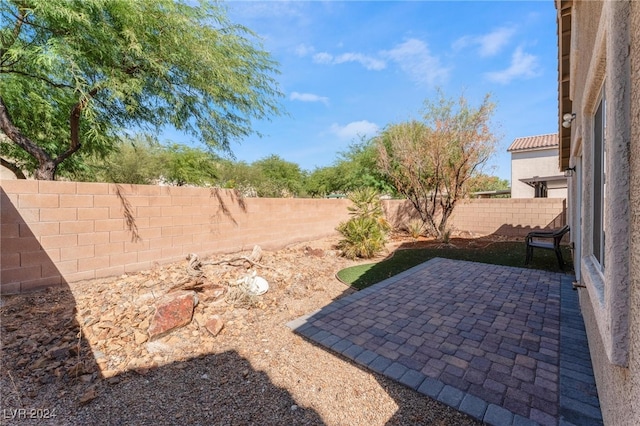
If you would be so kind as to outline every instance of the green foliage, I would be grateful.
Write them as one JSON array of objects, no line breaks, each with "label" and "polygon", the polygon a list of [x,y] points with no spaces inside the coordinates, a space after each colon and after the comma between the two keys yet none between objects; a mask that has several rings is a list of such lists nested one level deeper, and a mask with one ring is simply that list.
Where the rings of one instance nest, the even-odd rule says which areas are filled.
[{"label": "green foliage", "polygon": [[374,218],[366,217],[355,217],[346,222],[339,225],[338,230],[345,238],[339,242],[338,247],[342,252],[345,257],[352,259],[359,257],[364,258],[370,258],[374,256],[384,249],[386,238],[385,234],[380,225]]},{"label": "green foliage", "polygon": [[325,197],[333,193],[342,192],[340,185],[336,184],[338,177],[337,167],[333,166],[329,166],[327,167],[317,168],[307,176],[305,188],[307,193],[312,197]]},{"label": "green foliage", "polygon": [[272,155],[253,163],[253,167],[255,167],[264,178],[260,181],[255,183],[259,197],[291,197],[304,195],[304,185],[305,175],[297,164],[288,162],[276,155]]},{"label": "green foliage", "polygon": [[[469,187],[468,191],[471,195],[476,192],[490,191],[507,190],[510,188],[510,184],[508,180],[500,178],[496,176],[491,176],[484,174],[478,174],[469,179]],[[507,197],[505,195],[499,197]]]},{"label": "green foliage", "polygon": [[216,182],[216,164],[219,159],[211,153],[199,149],[176,144],[165,146],[160,144],[154,139],[148,136],[139,135],[132,139],[125,141],[114,146],[114,151],[102,158],[93,157],[85,160],[83,169],[64,175],[76,181],[92,181],[137,184],[151,184],[162,182],[178,186],[184,185],[205,186],[213,186]]},{"label": "green foliage", "polygon": [[384,223],[384,214],[378,193],[372,188],[364,188],[353,191],[348,198],[352,201],[353,205],[348,207],[350,214],[354,217],[368,217]]},{"label": "green foliage", "polygon": [[162,147],[152,139],[139,136],[132,140],[123,142],[115,146],[115,151],[106,156],[103,160],[99,158],[94,158],[92,164],[92,168],[96,173],[93,180],[117,183],[142,184],[150,184],[159,179],[162,170],[161,167]]},{"label": "green foliage", "polygon": [[376,255],[383,250],[386,242],[386,234],[389,229],[389,226],[383,215],[382,206],[376,191],[370,188],[357,190],[352,193],[349,198],[354,205],[348,208],[352,218],[347,221],[340,224],[337,228],[344,238],[339,242],[338,246],[344,256],[353,259],[358,257],[365,258],[370,258]]},{"label": "green foliage", "polygon": [[112,151],[122,130],[127,128],[158,129],[169,124],[213,148],[229,151],[231,141],[252,133],[251,122],[280,112],[275,99],[281,96],[274,77],[277,65],[248,29],[230,22],[221,3],[211,1],[187,2],[172,0],[85,0],[81,1],[41,0],[24,1],[7,0],[0,3],[0,122],[2,130],[14,145],[0,142],[2,155],[36,171],[36,178],[53,179],[58,167],[81,149],[87,155],[103,156]]},{"label": "green foliage", "polygon": [[495,107],[488,94],[478,108],[470,107],[463,95],[456,100],[448,99],[439,91],[439,98],[433,102],[427,101],[422,121],[414,120],[388,126],[377,139],[378,155],[378,163],[382,172],[393,184],[396,190],[410,201],[425,224],[428,233],[440,239],[445,238],[447,229],[447,222],[453,211],[457,202],[468,194],[471,179],[479,174],[495,150],[497,139],[490,127],[490,120]]},{"label": "green foliage", "polygon": [[168,182],[178,186],[182,186],[188,184],[198,186],[211,186],[215,184],[216,178],[216,162],[218,158],[209,152],[177,144],[172,144],[165,149],[161,158],[161,169],[162,173],[161,178]]},{"label": "green foliage", "polygon": [[306,195],[304,183],[306,179],[306,175],[297,164],[285,161],[277,155],[273,155],[252,163],[224,161],[218,165],[218,183],[221,187],[238,189],[244,196],[277,198],[284,197],[302,197]]},{"label": "green foliage", "polygon": [[379,169],[377,162],[377,150],[373,139],[369,140],[362,139],[360,142],[350,145],[348,151],[341,152],[334,165],[316,169],[309,176],[307,183],[307,191],[310,195],[323,197],[333,193],[348,193],[357,189],[372,188],[381,193],[395,194],[394,190]]},{"label": "green foliage", "polygon": [[246,162],[235,162],[228,160],[222,160],[217,166],[218,185],[223,188],[236,189],[246,197],[258,197],[256,186],[263,178],[259,170]]}]

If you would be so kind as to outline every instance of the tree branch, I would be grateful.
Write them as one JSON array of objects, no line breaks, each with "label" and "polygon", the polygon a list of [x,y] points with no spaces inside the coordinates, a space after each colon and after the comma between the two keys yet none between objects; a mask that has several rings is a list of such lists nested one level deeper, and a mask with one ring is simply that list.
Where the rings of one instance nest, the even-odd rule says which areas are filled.
[{"label": "tree branch", "polygon": [[22,25],[23,25],[25,18],[24,14],[22,9],[19,9],[19,13],[16,17],[16,22],[12,32],[12,36],[11,40],[7,40],[2,36],[2,49],[0,49],[0,57],[4,56],[8,50],[10,46],[14,44],[20,33]]},{"label": "tree branch", "polygon": [[12,171],[16,177],[16,178],[21,179],[26,179],[26,177],[21,169],[15,164],[8,161],[3,158],[0,157],[0,165],[1,165]]},{"label": "tree branch", "polygon": [[79,138],[79,133],[81,113],[86,107],[89,102],[98,92],[98,88],[95,87],[75,105],[70,114],[70,146],[66,151],[53,160],[56,166],[62,162],[67,158],[80,149],[81,145]]},{"label": "tree branch", "polygon": [[[56,88],[66,88],[73,89],[74,87],[68,84],[62,83],[56,83],[44,77],[31,74],[22,71],[14,70],[6,70],[0,69],[0,74],[16,74],[40,80]],[[8,67],[3,65],[3,68],[8,68]]]},{"label": "tree branch", "polygon": [[2,97],[0,95],[0,128],[11,141],[15,143],[33,157],[40,163],[51,161],[51,158],[49,154],[23,134],[13,123]]}]

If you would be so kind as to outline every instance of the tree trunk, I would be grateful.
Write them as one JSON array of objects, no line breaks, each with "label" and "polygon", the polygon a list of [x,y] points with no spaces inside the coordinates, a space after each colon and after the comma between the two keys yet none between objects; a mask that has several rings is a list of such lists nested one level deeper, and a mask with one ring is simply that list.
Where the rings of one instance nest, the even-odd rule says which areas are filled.
[{"label": "tree trunk", "polygon": [[0,97],[0,128],[10,140],[20,147],[37,160],[38,164],[34,177],[38,180],[54,180],[58,165],[80,149],[81,147],[79,136],[81,114],[90,99],[94,97],[99,90],[94,87],[90,92],[75,105],[70,114],[70,144],[67,150],[55,158],[48,154],[43,148],[39,146],[22,133],[20,129],[15,126],[1,96]]},{"label": "tree trunk", "polygon": [[34,158],[35,158],[39,165],[35,172],[35,179],[42,180],[54,180],[55,176],[55,172],[58,165],[45,150],[40,147],[23,134],[13,123],[2,97],[0,97],[0,128],[9,139],[24,150]]},{"label": "tree trunk", "polygon": [[35,172],[34,176],[36,180],[55,180],[55,176],[57,165],[53,160],[43,160],[45,161],[40,161],[39,165]]}]

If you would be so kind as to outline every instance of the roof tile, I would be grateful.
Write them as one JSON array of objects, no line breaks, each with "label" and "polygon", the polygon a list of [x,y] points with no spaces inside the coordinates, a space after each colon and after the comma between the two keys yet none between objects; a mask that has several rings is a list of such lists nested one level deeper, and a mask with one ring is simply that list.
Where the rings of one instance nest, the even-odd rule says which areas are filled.
[{"label": "roof tile", "polygon": [[516,138],[506,151],[510,152],[517,151],[533,150],[554,148],[559,146],[559,141],[557,132],[552,134],[549,134]]}]

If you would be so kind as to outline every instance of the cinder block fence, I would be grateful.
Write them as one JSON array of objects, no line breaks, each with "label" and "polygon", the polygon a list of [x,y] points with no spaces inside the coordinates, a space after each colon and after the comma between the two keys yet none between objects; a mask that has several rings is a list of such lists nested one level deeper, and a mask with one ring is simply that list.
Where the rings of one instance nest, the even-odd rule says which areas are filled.
[{"label": "cinder block fence", "polygon": [[3,293],[24,292],[55,284],[117,275],[152,268],[156,262],[161,264],[181,260],[190,252],[203,256],[216,253],[251,250],[256,243],[266,249],[281,247],[291,243],[320,238],[333,234],[338,223],[348,218],[347,200],[311,199],[240,199],[232,191],[215,189],[90,183],[30,181],[2,181],[1,204],[1,284]]},{"label": "cinder block fence", "polygon": [[[280,248],[292,243],[312,240],[336,234],[335,228],[339,223],[348,219],[348,200],[332,199],[274,199],[240,198],[232,191],[218,189],[21,180],[3,180],[0,186],[1,221],[0,226],[0,291],[4,294],[32,291],[49,286],[90,279],[114,276],[152,268],[156,263],[161,264],[183,260],[188,253],[197,253],[202,257],[217,253],[231,253],[251,249],[256,243],[266,249]],[[530,229],[553,226],[562,216],[564,207],[563,200],[471,200],[460,203],[451,224],[456,229],[481,234],[521,235]],[[392,223],[400,223],[413,215],[412,207],[403,201],[387,201],[384,206]]]},{"label": "cinder block fence", "polygon": [[[450,219],[448,225],[453,231],[466,233],[470,235],[481,236],[493,234],[512,237],[523,237],[533,229],[556,228],[562,227],[566,222],[566,199],[549,199],[545,198],[519,199],[504,198],[502,199],[466,199],[458,202]],[[417,217],[415,210],[409,202],[393,200],[384,202],[386,216],[393,226],[399,226]]]}]

